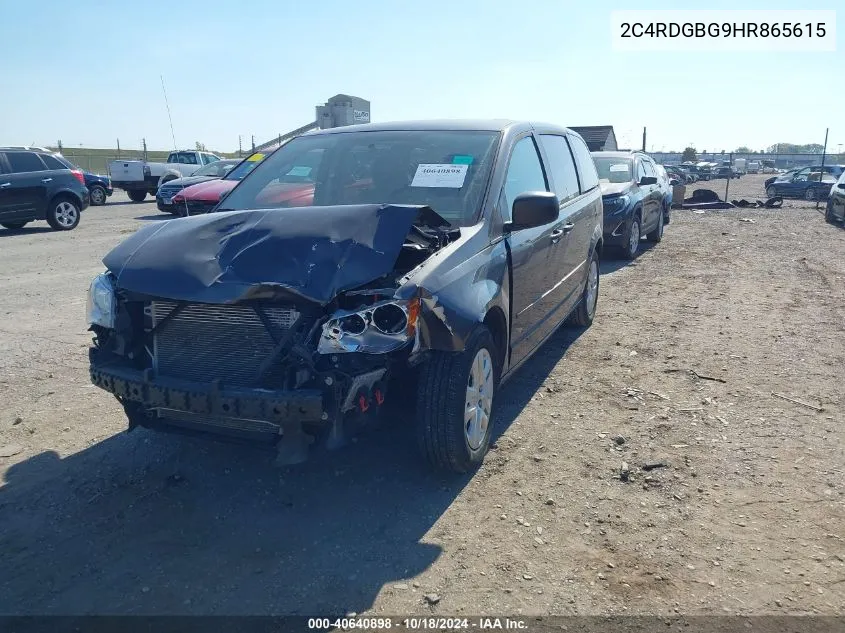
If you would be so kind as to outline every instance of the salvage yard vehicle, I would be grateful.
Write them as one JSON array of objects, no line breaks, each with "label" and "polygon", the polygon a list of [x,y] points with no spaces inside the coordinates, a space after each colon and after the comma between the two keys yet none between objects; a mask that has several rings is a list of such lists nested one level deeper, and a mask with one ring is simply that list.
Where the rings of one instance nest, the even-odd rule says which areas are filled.
[{"label": "salvage yard vehicle", "polygon": [[200,168],[193,175],[180,178],[174,178],[160,185],[156,193],[157,208],[161,211],[171,213],[179,213],[173,202],[173,197],[189,186],[222,178],[228,174],[234,167],[240,163],[240,159],[222,159],[211,163]]},{"label": "salvage yard vehicle", "polygon": [[65,231],[74,229],[79,223],[82,211],[90,205],[89,192],[85,185],[83,171],[76,169],[70,169],[64,160],[48,150],[18,149],[0,149],[0,226],[9,229],[21,229],[30,221],[45,220],[55,230]]},{"label": "salvage yard vehicle", "polygon": [[114,187],[125,190],[130,199],[135,202],[140,202],[144,200],[147,194],[155,195],[160,185],[177,178],[192,175],[203,166],[221,159],[217,156],[209,152],[189,150],[171,152],[168,157],[166,163],[148,162],[137,160],[113,160],[109,165],[109,171]]},{"label": "salvage yard vehicle", "polygon": [[[89,357],[92,383],[116,395],[124,407],[130,426],[249,439],[276,447],[279,463],[302,462],[313,440],[328,448],[339,447],[354,429],[371,426],[380,416],[391,384],[416,380],[415,432],[422,455],[435,467],[462,473],[478,467],[489,448],[499,385],[566,321],[584,328],[592,323],[597,306],[602,230],[601,188],[584,139],[564,127],[508,121],[443,121],[361,125],[322,130],[295,138],[266,158],[233,189],[214,212],[144,227],[105,256],[106,272],[92,280],[87,311],[94,337]],[[286,194],[290,187],[311,187],[311,207]]]},{"label": "salvage yard vehicle", "polygon": [[845,223],[845,172],[843,172],[836,183],[831,189],[827,203],[825,217],[826,221],[830,223],[841,222]]},{"label": "salvage yard vehicle", "polygon": [[625,259],[631,260],[636,257],[642,236],[646,235],[650,242],[661,242],[667,214],[665,195],[659,183],[652,158],[641,152],[613,151],[592,152],[600,180],[603,199],[604,216],[603,225],[605,246],[616,246]]},{"label": "salvage yard vehicle", "polygon": [[825,198],[829,195],[831,188],[836,181],[836,177],[827,173],[813,172],[808,169],[795,172],[788,180],[777,180],[766,186],[766,195],[770,198],[777,196],[803,198],[808,201],[813,201]]},{"label": "salvage yard vehicle", "polygon": [[[210,211],[259,163],[265,158],[269,150],[253,153],[222,178],[189,186],[174,196],[173,201],[174,212],[181,216],[203,214]],[[313,192],[313,187],[305,187],[304,194],[309,195]],[[304,199],[302,204],[311,205],[310,200]],[[297,192],[291,192],[292,196]]]}]

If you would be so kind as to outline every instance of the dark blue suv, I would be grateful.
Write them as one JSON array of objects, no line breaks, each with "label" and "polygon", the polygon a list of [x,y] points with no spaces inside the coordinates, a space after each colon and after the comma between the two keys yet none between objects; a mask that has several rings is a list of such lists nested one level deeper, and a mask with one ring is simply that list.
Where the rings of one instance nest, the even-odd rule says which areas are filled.
[{"label": "dark blue suv", "polygon": [[658,242],[662,240],[665,220],[668,213],[667,203],[658,181],[658,175],[655,164],[649,156],[640,152],[612,151],[592,152],[602,190],[604,213],[604,246],[616,246],[622,253],[623,257],[630,260],[636,256],[642,236],[646,235],[649,241]]}]

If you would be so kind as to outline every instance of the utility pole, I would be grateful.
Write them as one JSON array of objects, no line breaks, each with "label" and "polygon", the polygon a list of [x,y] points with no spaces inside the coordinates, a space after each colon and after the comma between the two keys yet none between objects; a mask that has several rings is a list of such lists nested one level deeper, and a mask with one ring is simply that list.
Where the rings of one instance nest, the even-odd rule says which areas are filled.
[{"label": "utility pole", "polygon": [[146,163],[147,161],[147,146],[145,138],[142,138],[143,154],[143,159]]},{"label": "utility pole", "polygon": [[642,151],[645,152],[646,150],[646,127],[643,128],[642,141]]},{"label": "utility pole", "polygon": [[252,150],[253,154],[255,152],[255,148],[254,135],[252,135],[251,140]]},{"label": "utility pole", "polygon": [[117,158],[120,159],[120,144],[119,139],[120,138],[116,139],[117,143]]},{"label": "utility pole", "polygon": [[239,144],[239,146],[238,155],[240,159],[242,156],[242,138],[240,134],[238,138]]}]

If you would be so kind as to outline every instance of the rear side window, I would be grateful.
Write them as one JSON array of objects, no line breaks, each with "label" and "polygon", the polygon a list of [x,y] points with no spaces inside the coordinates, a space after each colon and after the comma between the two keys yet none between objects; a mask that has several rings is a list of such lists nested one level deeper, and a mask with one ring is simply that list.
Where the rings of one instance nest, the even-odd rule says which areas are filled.
[{"label": "rear side window", "polygon": [[8,152],[6,155],[11,168],[12,173],[17,173],[41,171],[45,171],[45,166],[37,154],[26,152]]},{"label": "rear side window", "polygon": [[566,138],[558,135],[541,135],[540,140],[549,162],[549,167],[554,185],[554,190],[561,202],[571,200],[579,195],[579,184],[575,164]]},{"label": "rear side window", "polygon": [[582,193],[593,189],[598,186],[599,182],[592,156],[584,141],[578,136],[570,135],[569,138],[572,151],[578,171],[580,179],[580,189]]},{"label": "rear side window", "polygon": [[512,152],[505,180],[504,191],[506,206],[503,214],[509,220],[514,200],[520,194],[533,191],[548,191],[542,166],[533,141],[531,137],[525,137],[516,143]]},{"label": "rear side window", "polygon": [[656,173],[650,161],[644,159],[643,161],[642,161],[646,176],[651,177],[656,177]]},{"label": "rear side window", "polygon": [[57,170],[70,169],[70,167],[62,162],[54,156],[46,155],[42,154],[41,158],[44,162],[49,170]]}]

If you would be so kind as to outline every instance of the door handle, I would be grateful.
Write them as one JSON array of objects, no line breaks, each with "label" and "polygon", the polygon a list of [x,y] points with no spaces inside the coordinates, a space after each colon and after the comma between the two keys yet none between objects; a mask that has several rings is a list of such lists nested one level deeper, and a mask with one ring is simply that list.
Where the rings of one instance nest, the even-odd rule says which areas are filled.
[{"label": "door handle", "polygon": [[551,238],[553,242],[555,242],[560,239],[560,238],[564,233],[564,229],[560,228],[561,229],[556,229],[551,232],[550,237]]},{"label": "door handle", "polygon": [[563,227],[562,231],[565,233],[569,233],[570,232],[574,229],[575,225],[574,223],[566,223]]},{"label": "door handle", "polygon": [[5,183],[0,184],[0,188],[6,188],[11,186],[11,183],[9,182]]},{"label": "door handle", "polygon": [[48,183],[52,181],[52,178],[44,178],[40,181],[43,183]]}]

